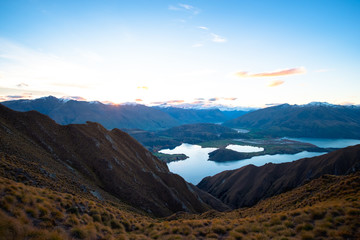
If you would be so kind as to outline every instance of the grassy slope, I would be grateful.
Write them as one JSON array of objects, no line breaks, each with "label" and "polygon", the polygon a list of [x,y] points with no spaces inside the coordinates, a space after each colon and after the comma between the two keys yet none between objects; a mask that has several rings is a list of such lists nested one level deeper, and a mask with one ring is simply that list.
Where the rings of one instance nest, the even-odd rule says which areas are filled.
[{"label": "grassy slope", "polygon": [[340,239],[349,238],[358,239],[360,235],[360,174],[348,176],[325,176],[294,190],[263,201],[251,208],[240,209],[225,213],[212,211],[199,215],[195,215],[178,213],[165,219],[151,218],[132,211],[114,203],[91,200],[76,195],[56,192],[43,188],[32,187],[0,177],[0,239],[146,239],[273,239]]}]

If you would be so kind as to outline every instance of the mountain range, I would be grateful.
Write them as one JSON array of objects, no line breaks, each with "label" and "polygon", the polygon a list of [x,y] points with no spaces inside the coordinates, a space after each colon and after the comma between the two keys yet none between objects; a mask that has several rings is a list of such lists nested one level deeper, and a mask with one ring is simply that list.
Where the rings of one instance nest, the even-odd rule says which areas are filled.
[{"label": "mountain range", "polygon": [[304,105],[291,105],[287,104],[261,109],[251,112],[232,120],[227,121],[222,125],[235,128],[243,128],[266,135],[277,137],[301,137],[324,138],[343,138],[360,139],[360,106],[349,106],[335,105],[324,103],[315,102]]},{"label": "mountain range", "polygon": [[[165,163],[160,161],[128,134],[118,129],[108,130],[98,123],[92,122],[81,124],[60,125],[48,117],[36,111],[22,112],[14,111],[0,104],[0,239],[18,239],[203,239],[358,239],[360,235],[360,145],[334,151],[326,155],[280,164],[270,164],[260,167],[249,165],[233,171],[226,171],[204,179],[197,187],[186,182],[179,176],[170,172]],[[218,134],[228,130],[221,126],[201,125],[199,129],[208,129]],[[248,208],[229,210],[244,206]],[[182,130],[177,128],[180,138]]]},{"label": "mountain range", "polygon": [[48,117],[35,111],[23,112],[16,112],[0,104],[0,153],[2,157],[1,166],[3,170],[2,175],[18,181],[24,182],[36,186],[44,186],[61,191],[76,194],[82,193],[89,197],[96,197],[100,199],[117,199],[156,216],[166,216],[179,211],[198,213],[214,208],[222,211],[228,207],[215,198],[183,180],[180,176],[169,172],[166,164],[160,161],[129,135],[117,129],[107,130],[98,123],[90,122],[83,124],[60,125]]},{"label": "mountain range", "polygon": [[123,129],[132,129],[134,128],[146,130],[161,130],[184,124],[193,123],[203,123],[201,122],[217,123],[226,121],[244,114],[244,111],[225,111],[223,112],[218,109],[187,109],[171,107],[150,107],[139,104],[125,104],[119,105],[105,104],[96,101],[92,102],[61,99],[51,96],[30,100],[22,100],[4,101],[2,104],[16,111],[26,111],[35,110],[49,116],[61,125],[83,123],[87,121],[93,121],[102,124],[105,128],[110,129],[116,128]]}]

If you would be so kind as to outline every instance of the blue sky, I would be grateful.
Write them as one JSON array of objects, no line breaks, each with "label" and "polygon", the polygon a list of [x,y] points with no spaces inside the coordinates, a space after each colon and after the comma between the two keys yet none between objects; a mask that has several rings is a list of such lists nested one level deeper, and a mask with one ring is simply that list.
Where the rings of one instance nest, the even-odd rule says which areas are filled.
[{"label": "blue sky", "polygon": [[195,104],[207,106],[219,105],[260,107],[280,103],[302,104],[314,101],[325,101],[338,104],[360,104],[360,81],[359,77],[360,55],[360,1],[302,0],[285,1],[253,0],[142,1],[136,0],[121,1],[111,0],[98,1],[32,0],[0,0],[0,99],[36,98],[49,95],[81,98],[119,103],[136,101],[143,104],[165,103],[172,104]]}]

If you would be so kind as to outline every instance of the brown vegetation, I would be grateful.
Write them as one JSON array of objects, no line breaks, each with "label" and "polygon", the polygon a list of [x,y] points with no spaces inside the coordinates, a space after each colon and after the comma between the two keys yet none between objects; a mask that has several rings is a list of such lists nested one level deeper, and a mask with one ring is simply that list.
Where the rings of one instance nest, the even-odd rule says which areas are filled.
[{"label": "brown vegetation", "polygon": [[347,239],[356,239],[360,237],[360,173],[348,176],[325,176],[294,190],[263,201],[251,208],[234,210],[230,212],[223,213],[212,211],[200,215],[181,213],[162,219],[149,217],[132,211],[112,202],[102,202],[88,199],[74,195],[52,191],[45,188],[32,187],[4,178],[0,178],[0,233],[1,239],[133,239]]}]

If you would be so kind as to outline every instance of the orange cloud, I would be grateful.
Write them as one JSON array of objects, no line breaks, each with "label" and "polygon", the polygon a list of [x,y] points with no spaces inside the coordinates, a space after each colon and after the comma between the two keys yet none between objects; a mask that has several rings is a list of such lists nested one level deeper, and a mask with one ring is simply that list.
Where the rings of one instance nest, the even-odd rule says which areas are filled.
[{"label": "orange cloud", "polygon": [[170,104],[174,104],[183,103],[186,101],[182,100],[170,100],[165,103]]},{"label": "orange cloud", "polygon": [[235,75],[242,78],[246,78],[265,77],[272,77],[285,76],[298,74],[302,74],[306,73],[306,69],[303,67],[297,67],[299,68],[294,68],[281,70],[269,72],[257,73],[253,74],[248,72],[243,71],[241,72],[237,72]]},{"label": "orange cloud", "polygon": [[272,81],[266,86],[271,87],[275,87],[283,84],[285,82],[281,80],[274,80],[276,81]]},{"label": "orange cloud", "polygon": [[231,97],[229,98],[224,98],[224,100],[233,101],[237,100],[237,98],[235,97]]},{"label": "orange cloud", "polygon": [[146,90],[150,89],[146,86],[138,86],[137,89],[141,89],[139,90],[143,89],[141,90]]},{"label": "orange cloud", "polygon": [[142,102],[144,100],[140,99],[135,99],[136,102]]}]

